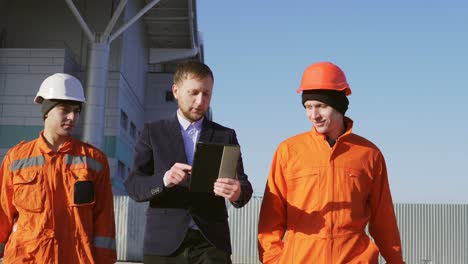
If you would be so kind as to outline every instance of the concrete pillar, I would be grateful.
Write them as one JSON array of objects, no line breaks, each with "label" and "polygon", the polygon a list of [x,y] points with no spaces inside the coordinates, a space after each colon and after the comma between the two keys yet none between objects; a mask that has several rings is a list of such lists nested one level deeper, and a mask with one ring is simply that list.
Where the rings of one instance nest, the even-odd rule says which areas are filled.
[{"label": "concrete pillar", "polygon": [[110,50],[110,45],[107,43],[90,43],[88,50],[87,80],[86,83],[86,103],[84,107],[83,141],[87,142],[103,150],[104,144],[105,111],[107,88],[108,72],[108,66]]}]

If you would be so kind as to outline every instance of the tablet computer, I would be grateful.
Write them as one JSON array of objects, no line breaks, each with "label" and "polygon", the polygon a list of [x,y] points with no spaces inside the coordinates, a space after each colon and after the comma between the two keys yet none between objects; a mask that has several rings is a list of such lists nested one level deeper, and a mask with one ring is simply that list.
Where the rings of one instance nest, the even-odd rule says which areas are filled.
[{"label": "tablet computer", "polygon": [[217,143],[197,142],[193,162],[189,188],[191,192],[208,192],[212,194],[215,180],[222,177],[227,178],[237,178],[237,165],[240,155],[240,146],[238,145]]}]

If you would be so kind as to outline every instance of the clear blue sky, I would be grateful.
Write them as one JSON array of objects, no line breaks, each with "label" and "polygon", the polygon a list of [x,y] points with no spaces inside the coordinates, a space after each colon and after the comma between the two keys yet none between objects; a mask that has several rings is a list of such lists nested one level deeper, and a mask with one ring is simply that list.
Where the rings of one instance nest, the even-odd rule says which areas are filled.
[{"label": "clear blue sky", "polygon": [[300,95],[295,93],[304,69],[313,62],[333,61],[345,71],[353,93],[349,98],[351,107],[346,114],[354,120],[354,132],[371,140],[380,148],[386,158],[391,189],[395,203],[468,203],[468,1],[461,0],[325,1],[298,0],[290,1],[266,0],[208,1],[197,1],[199,29],[202,33],[205,47],[205,62],[214,70],[215,82],[212,104],[214,121],[236,129],[243,153],[245,169],[257,194],[262,194],[274,152],[279,143],[288,137],[312,129],[300,101]]}]

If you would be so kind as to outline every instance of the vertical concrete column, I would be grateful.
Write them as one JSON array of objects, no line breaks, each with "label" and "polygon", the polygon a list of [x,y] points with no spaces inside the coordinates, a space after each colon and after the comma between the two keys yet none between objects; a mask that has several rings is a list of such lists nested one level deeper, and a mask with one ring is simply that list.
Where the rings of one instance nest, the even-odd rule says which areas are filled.
[{"label": "vertical concrete column", "polygon": [[109,43],[90,43],[88,50],[87,80],[86,83],[86,103],[84,109],[83,140],[101,149],[104,147],[105,110],[108,74],[108,65],[110,49]]}]

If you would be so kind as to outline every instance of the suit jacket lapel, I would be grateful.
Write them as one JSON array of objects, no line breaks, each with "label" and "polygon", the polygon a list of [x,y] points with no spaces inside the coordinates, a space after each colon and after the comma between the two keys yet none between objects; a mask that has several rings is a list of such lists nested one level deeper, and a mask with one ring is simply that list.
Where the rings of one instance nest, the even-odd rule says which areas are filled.
[{"label": "suit jacket lapel", "polygon": [[175,114],[173,118],[169,120],[167,130],[169,133],[168,142],[168,146],[173,149],[173,154],[175,159],[180,162],[187,163],[187,156],[186,158],[184,143],[182,135],[181,130],[180,124],[177,118],[177,114],[176,116]]},{"label": "suit jacket lapel", "polygon": [[212,122],[210,121],[205,117],[203,121],[201,132],[200,136],[198,141],[203,142],[211,142],[213,132],[214,132],[212,125]]}]

